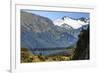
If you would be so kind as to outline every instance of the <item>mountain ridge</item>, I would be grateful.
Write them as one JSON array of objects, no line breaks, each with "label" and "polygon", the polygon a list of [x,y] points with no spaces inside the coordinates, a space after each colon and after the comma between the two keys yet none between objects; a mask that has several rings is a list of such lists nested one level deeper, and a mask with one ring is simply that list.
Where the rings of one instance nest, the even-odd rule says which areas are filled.
[{"label": "mountain ridge", "polygon": [[[73,29],[73,27],[71,31],[71,29],[67,29],[60,26],[55,25],[52,20],[48,19],[50,18],[42,17],[42,16],[31,13],[25,12],[22,11],[21,14],[21,48],[27,48],[31,50],[31,51],[37,48],[37,49],[40,48],[54,48],[61,47],[59,48],[65,47],[66,47],[66,48],[76,44],[76,43],[78,39],[79,38],[74,37],[76,36],[78,35],[73,36],[75,35],[71,33],[76,30]],[[46,54],[46,55],[51,53],[52,52],[48,52],[44,54]],[[38,54],[39,54],[39,52],[35,52]],[[56,51],[56,52],[60,52],[58,51]],[[69,27],[71,27],[70,25]],[[80,32],[79,30],[78,32]],[[54,52],[55,54],[55,50]]]},{"label": "mountain ridge", "polygon": [[63,17],[59,19],[59,18],[53,21],[54,24],[59,26],[64,27],[61,25],[66,24],[66,27],[70,26],[71,28],[76,29],[77,29],[83,26],[84,25],[90,24],[89,23],[88,18],[87,20],[84,18],[75,19],[65,16]]}]

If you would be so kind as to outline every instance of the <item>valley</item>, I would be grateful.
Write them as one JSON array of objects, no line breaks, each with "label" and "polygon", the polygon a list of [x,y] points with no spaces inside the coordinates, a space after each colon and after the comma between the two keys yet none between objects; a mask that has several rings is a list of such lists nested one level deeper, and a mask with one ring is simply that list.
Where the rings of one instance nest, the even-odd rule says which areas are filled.
[{"label": "valley", "polygon": [[[42,14],[40,15],[36,14],[29,11],[30,12],[24,11],[26,10],[21,10],[20,13],[21,29],[20,34],[21,32],[21,45],[20,49],[21,53],[21,63],[26,63],[43,62],[60,61],[69,61],[73,59],[74,51],[75,51],[75,59],[72,60],[81,59],[78,57],[81,56],[83,60],[84,59],[83,55],[79,55],[83,52],[84,56],[85,56],[88,51],[86,48],[87,47],[83,48],[81,47],[84,47],[84,42],[86,43],[89,37],[88,38],[88,33],[87,29],[89,28],[89,18],[85,18],[80,16],[80,18],[74,18],[66,16],[61,16],[63,17],[58,18],[55,20],[50,19],[52,13],[54,13],[52,16],[52,18],[56,18],[54,16],[55,12],[48,12],[46,13],[50,13],[50,16],[44,14],[44,16],[42,16],[43,12],[44,13],[46,12],[37,11],[36,12],[40,14]],[[59,14],[63,15],[64,13],[62,12]],[[80,47],[83,49],[82,51],[80,48]],[[81,53],[78,55],[79,51]],[[74,14],[78,14],[76,13],[71,13]],[[74,49],[78,49],[78,51],[76,50]],[[79,36],[83,35],[82,36],[82,37]],[[85,38],[84,36],[85,33]],[[80,40],[81,38],[81,42]],[[85,51],[83,50],[85,49]],[[66,13],[67,15],[67,12]],[[83,40],[84,39],[86,40]],[[86,44],[85,45],[86,47]],[[88,56],[88,53],[87,54]]]}]

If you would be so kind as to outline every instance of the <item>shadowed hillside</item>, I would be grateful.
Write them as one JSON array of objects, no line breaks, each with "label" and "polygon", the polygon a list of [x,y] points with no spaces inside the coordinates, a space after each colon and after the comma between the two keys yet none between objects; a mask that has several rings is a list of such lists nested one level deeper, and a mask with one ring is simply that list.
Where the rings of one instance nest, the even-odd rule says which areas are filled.
[{"label": "shadowed hillside", "polygon": [[82,30],[79,36],[79,40],[78,40],[76,49],[74,53],[73,60],[82,60],[89,59],[89,25],[87,30],[82,29]]}]

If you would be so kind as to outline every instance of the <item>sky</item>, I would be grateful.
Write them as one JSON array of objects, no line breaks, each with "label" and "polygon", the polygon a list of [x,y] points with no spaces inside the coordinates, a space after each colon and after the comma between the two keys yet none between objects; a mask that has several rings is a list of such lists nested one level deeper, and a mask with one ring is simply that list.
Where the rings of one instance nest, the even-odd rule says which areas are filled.
[{"label": "sky", "polygon": [[75,19],[83,17],[88,18],[89,18],[89,13],[77,12],[68,12],[54,11],[42,11],[30,10],[24,9],[26,10],[22,10],[22,11],[28,12],[39,15],[45,17],[46,17],[52,20],[53,21],[59,18],[62,18],[63,16],[67,16]]}]

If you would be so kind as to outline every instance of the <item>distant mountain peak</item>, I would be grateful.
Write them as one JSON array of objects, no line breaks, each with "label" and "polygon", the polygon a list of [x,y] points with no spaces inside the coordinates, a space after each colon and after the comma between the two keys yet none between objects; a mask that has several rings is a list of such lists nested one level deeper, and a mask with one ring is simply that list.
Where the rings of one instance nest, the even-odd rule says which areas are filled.
[{"label": "distant mountain peak", "polygon": [[62,20],[71,19],[71,18],[67,16],[63,16],[62,19]]},{"label": "distant mountain peak", "polygon": [[73,28],[73,29],[77,29],[83,26],[83,25],[87,25],[88,24],[87,20],[85,20],[85,17],[84,19],[85,21],[82,21],[83,19],[75,19],[67,16],[63,16],[62,18],[54,20],[53,22],[54,24],[62,27],[63,24],[66,24],[66,27],[68,25],[69,26]]}]

